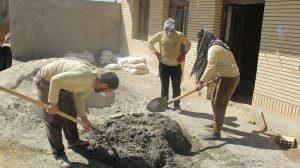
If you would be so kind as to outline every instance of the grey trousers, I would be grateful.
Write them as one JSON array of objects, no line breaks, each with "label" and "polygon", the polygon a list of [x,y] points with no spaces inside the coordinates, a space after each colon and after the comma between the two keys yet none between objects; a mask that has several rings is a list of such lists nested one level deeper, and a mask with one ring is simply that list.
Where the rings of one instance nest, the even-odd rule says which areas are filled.
[{"label": "grey trousers", "polygon": [[211,97],[211,104],[214,114],[214,122],[213,124],[214,128],[214,132],[220,132],[222,127],[223,127],[224,119],[226,111],[227,106],[230,99],[235,90],[239,83],[240,79],[240,77],[221,77],[217,82],[214,87]]},{"label": "grey trousers", "polygon": [[[52,152],[56,158],[57,157],[64,155],[64,147],[62,139],[62,129],[69,144],[75,143],[79,140],[79,136],[77,126],[77,124],[73,122],[58,115],[49,115],[44,109],[44,116],[46,128],[46,134],[51,146]],[[73,93],[65,90],[61,90],[59,95],[59,99],[58,104],[60,110],[76,118],[77,116],[76,109],[74,101]],[[50,82],[44,79],[39,71],[34,79],[34,82],[37,88],[39,100],[44,103],[48,104],[48,97]]]}]

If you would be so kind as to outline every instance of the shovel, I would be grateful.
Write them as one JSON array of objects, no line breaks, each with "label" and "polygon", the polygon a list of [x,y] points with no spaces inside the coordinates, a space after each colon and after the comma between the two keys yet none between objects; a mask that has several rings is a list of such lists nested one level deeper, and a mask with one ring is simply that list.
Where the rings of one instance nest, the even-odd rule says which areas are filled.
[{"label": "shovel", "polygon": [[[36,105],[44,109],[48,109],[48,105],[39,101],[29,97],[21,94],[11,89],[8,89],[4,87],[0,86],[0,91],[2,91],[17,97],[27,101]],[[74,117],[73,117],[66,113],[61,111],[58,111],[57,114],[67,119],[83,126],[85,123],[79,120]],[[103,134],[104,132],[92,126],[90,126],[92,130],[96,132],[101,133]]]},{"label": "shovel", "polygon": [[[184,94],[173,99],[168,102],[168,100],[166,96],[164,97],[154,98],[156,99],[151,100],[148,104],[146,108],[151,112],[162,112],[166,111],[167,108],[169,104],[174,103],[174,102],[179,100],[197,91],[196,89],[193,90]],[[203,85],[203,87],[204,87],[218,80],[218,78],[214,78],[216,79],[211,80]]]}]

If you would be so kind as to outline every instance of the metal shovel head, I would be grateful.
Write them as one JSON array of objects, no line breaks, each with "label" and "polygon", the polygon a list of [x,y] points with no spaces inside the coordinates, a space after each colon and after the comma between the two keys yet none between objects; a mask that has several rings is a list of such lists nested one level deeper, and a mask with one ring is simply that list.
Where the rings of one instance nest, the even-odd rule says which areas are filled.
[{"label": "metal shovel head", "polygon": [[149,102],[146,108],[151,112],[162,112],[166,111],[167,107],[168,100],[166,96],[165,97],[161,97],[157,98],[154,99]]}]

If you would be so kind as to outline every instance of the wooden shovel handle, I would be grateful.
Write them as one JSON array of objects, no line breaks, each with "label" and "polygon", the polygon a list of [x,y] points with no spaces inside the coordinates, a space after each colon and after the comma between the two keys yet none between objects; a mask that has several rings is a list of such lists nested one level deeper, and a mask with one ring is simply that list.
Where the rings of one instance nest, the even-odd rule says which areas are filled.
[{"label": "wooden shovel handle", "polygon": [[[0,90],[17,97],[27,101],[36,105],[44,109],[48,109],[48,105],[39,101],[24,95],[19,93],[14,90],[5,88],[5,87],[0,86]],[[57,114],[76,123],[81,124],[83,127],[84,123],[83,122],[71,116],[64,112],[60,111],[58,111]]]},{"label": "wooden shovel handle", "polygon": [[[174,102],[179,100],[197,91],[197,89],[195,89],[186,93],[171,100],[166,104],[169,104],[174,103]],[[211,80],[210,81],[205,83],[203,86],[204,87],[205,87],[210,84],[216,81],[217,80],[219,79],[217,78],[215,78]]]}]

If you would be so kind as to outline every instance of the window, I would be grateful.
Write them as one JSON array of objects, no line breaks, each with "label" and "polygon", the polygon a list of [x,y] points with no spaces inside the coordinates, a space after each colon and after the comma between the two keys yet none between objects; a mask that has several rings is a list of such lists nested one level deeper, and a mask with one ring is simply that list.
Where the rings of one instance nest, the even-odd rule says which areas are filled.
[{"label": "window", "polygon": [[139,9],[139,21],[137,38],[139,39],[146,40],[148,39],[148,34],[149,12],[149,0],[140,0]]}]

